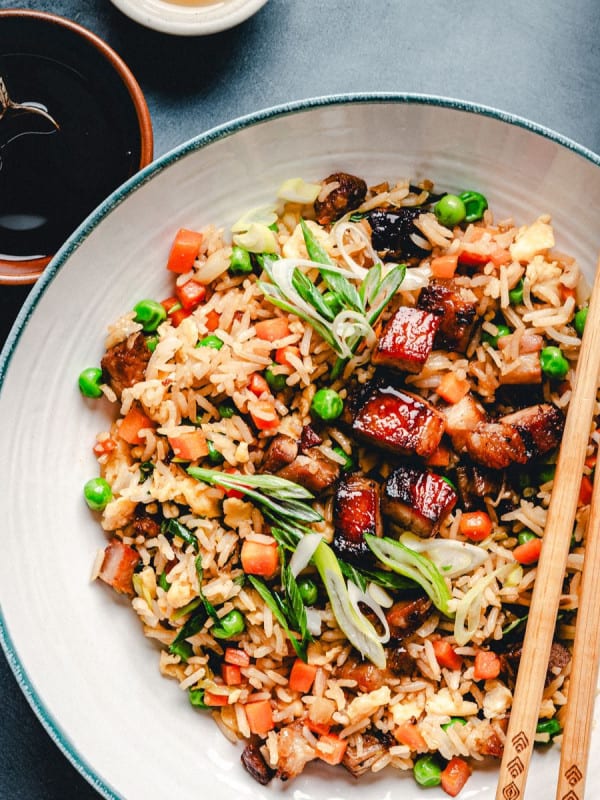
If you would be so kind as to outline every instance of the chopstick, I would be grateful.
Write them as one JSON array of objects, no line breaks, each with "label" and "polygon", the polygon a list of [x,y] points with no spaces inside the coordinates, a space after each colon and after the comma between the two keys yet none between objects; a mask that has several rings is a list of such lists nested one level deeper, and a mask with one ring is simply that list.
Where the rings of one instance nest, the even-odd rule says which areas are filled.
[{"label": "chopstick", "polygon": [[525,787],[543,693],[570,543],[596,397],[600,364],[600,258],[597,267],[572,395],[567,415],[547,517],[542,548],[529,613],[496,794],[496,800],[522,800]]},{"label": "chopstick", "polygon": [[591,727],[597,683],[600,649],[600,612],[598,588],[600,584],[600,478],[594,482],[585,546],[583,574],[579,597],[579,604],[563,737],[556,798],[562,800],[567,797],[571,800],[583,800],[591,734]]}]

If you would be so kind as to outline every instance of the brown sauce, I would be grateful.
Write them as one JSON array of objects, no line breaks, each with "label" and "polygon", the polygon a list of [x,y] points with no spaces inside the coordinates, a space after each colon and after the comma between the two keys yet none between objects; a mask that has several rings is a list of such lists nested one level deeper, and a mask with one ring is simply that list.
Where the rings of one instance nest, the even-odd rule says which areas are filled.
[{"label": "brown sauce", "polygon": [[123,113],[123,99],[119,97],[120,88],[91,81],[71,67],[51,58],[21,53],[0,55],[0,71],[12,101],[19,103],[35,104],[49,112],[61,127],[57,130],[41,116],[20,111],[8,111],[0,121],[0,259],[17,261],[52,255],[92,210],[139,167],[140,154],[135,133],[135,112]]}]

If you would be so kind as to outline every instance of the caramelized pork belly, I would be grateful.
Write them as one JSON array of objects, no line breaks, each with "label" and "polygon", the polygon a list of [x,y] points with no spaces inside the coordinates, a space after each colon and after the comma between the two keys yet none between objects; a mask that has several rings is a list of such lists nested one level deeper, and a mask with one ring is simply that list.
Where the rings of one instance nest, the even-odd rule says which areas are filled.
[{"label": "caramelized pork belly", "polygon": [[[540,335],[527,332],[522,335],[518,345],[518,354],[515,360],[507,363],[508,371],[502,371],[499,377],[500,383],[504,385],[533,384],[538,384],[542,382],[542,374],[539,353],[543,346],[543,339]],[[514,348],[512,343],[514,334],[498,338],[498,348],[500,352],[507,355]]]},{"label": "caramelized pork belly", "polygon": [[316,220],[321,225],[327,225],[338,219],[346,213],[358,207],[364,201],[367,191],[367,185],[363,179],[348,173],[338,172],[330,175],[321,182],[323,187],[314,204]]},{"label": "caramelized pork belly", "polygon": [[336,488],[333,517],[334,525],[333,549],[342,558],[358,565],[370,558],[370,551],[364,540],[364,534],[382,536],[382,526],[380,510],[380,486],[376,481],[357,474],[352,474],[343,479]]},{"label": "caramelized pork belly", "polygon": [[403,528],[407,528],[422,537],[432,536],[437,532],[443,519],[454,507],[457,501],[456,493],[449,483],[435,473],[408,466],[402,466],[395,469],[384,485],[384,491],[382,497],[382,512]]},{"label": "caramelized pork belly", "polygon": [[286,781],[295,777],[301,773],[308,762],[316,758],[318,754],[315,749],[306,738],[303,733],[303,724],[300,720],[279,729],[277,736],[278,764],[276,775],[281,781]]},{"label": "caramelized pork belly", "polygon": [[262,785],[267,785],[275,774],[275,771],[268,765],[263,756],[260,749],[260,742],[256,741],[251,741],[246,746],[241,756],[241,760],[244,767],[255,780]]},{"label": "caramelized pork belly", "polygon": [[98,577],[120,593],[134,595],[134,590],[132,580],[135,569],[141,558],[136,550],[117,539],[112,539],[106,547],[104,552],[104,556]]},{"label": "caramelized pork belly", "polygon": [[560,410],[551,404],[539,404],[512,413],[503,417],[494,422],[482,422],[464,436],[464,449],[473,461],[491,469],[503,469],[513,464],[524,464],[557,448],[560,443],[564,426],[564,416]]},{"label": "caramelized pork belly", "polygon": [[504,473],[486,469],[477,465],[460,464],[456,469],[456,483],[462,508],[467,512],[477,508],[483,508],[485,505],[484,501],[486,497],[495,499],[503,488],[504,482]]},{"label": "caramelized pork belly", "polygon": [[476,428],[479,423],[486,421],[486,413],[482,406],[475,401],[472,395],[468,394],[457,403],[448,406],[443,409],[446,431],[450,437],[454,448],[459,453],[464,451],[466,438],[467,434]]},{"label": "caramelized pork belly", "polygon": [[522,409],[501,418],[502,422],[514,426],[523,440],[528,458],[535,458],[545,454],[557,448],[561,441],[565,419],[563,414],[556,406],[544,403]]},{"label": "caramelized pork belly", "polygon": [[386,618],[389,625],[392,637],[396,638],[402,638],[407,636],[412,633],[423,624],[429,615],[432,604],[428,597],[424,596],[399,601],[393,604],[386,612]]},{"label": "caramelized pork belly", "polygon": [[348,406],[345,418],[356,435],[369,443],[403,455],[415,454],[425,458],[429,457],[437,448],[444,432],[445,423],[443,415],[421,397],[393,386],[372,380]]},{"label": "caramelized pork belly", "polygon": [[440,325],[441,317],[416,308],[402,306],[398,309],[385,326],[372,356],[372,363],[379,366],[384,366],[406,372],[417,373],[421,371],[433,347],[434,339]]},{"label": "caramelized pork belly", "polygon": [[147,346],[145,336],[139,332],[131,335],[124,341],[107,350],[101,361],[101,366],[105,380],[110,384],[119,398],[123,389],[131,387],[145,379],[145,372],[151,353]]},{"label": "caramelized pork belly", "polygon": [[457,286],[453,280],[438,279],[432,281],[422,289],[418,299],[417,308],[438,316],[440,320],[439,328],[434,343],[436,348],[455,350],[459,352],[465,352],[473,332],[476,320],[476,301],[474,295],[468,290]]},{"label": "caramelized pork belly", "polygon": [[369,771],[377,761],[387,754],[389,748],[397,743],[392,734],[373,727],[366,732],[353,734],[348,739],[348,744],[342,762],[343,766],[355,777],[359,777]]},{"label": "caramelized pork belly", "polygon": [[297,483],[317,494],[323,491],[334,483],[339,478],[340,466],[312,447],[307,449],[304,453],[299,453],[299,443],[290,437],[281,434],[274,437],[265,454],[261,467],[261,471],[278,476]]}]

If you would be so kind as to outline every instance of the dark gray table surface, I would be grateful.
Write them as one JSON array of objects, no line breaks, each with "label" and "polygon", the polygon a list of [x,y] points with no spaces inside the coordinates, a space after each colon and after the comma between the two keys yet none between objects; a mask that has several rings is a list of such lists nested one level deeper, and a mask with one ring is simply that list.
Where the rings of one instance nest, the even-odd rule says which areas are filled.
[{"label": "dark gray table surface", "polygon": [[[0,8],[18,7],[48,11],[71,18],[104,38],[130,66],[145,94],[153,120],[156,157],[193,136],[232,118],[287,101],[329,94],[372,91],[426,93],[458,98],[499,108],[547,126],[600,154],[600,6],[596,0],[490,0],[486,2],[413,0],[270,0],[257,15],[231,31],[207,37],[172,37],[143,28],[122,15],[108,0],[42,0],[17,4],[0,0]],[[5,660],[0,653],[0,800],[85,800],[99,797],[54,745],[30,709]],[[29,287],[0,287],[0,344],[4,340]]]}]

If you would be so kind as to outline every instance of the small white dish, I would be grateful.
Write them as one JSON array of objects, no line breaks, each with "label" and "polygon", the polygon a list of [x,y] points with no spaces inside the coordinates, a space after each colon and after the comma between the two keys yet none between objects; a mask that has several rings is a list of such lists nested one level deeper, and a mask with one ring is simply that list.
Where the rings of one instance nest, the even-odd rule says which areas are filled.
[{"label": "small white dish", "polygon": [[247,19],[259,10],[268,0],[110,0],[118,9],[133,20],[149,28],[166,33],[183,36],[192,36],[212,34],[234,27]]},{"label": "small white dish", "polygon": [[[65,244],[34,287],[0,357],[0,419],[5,420],[0,451],[0,518],[2,522],[2,557],[0,561],[0,642],[22,689],[51,737],[82,775],[108,800],[196,799],[206,793],[212,800],[284,798],[299,800],[385,800],[393,797],[421,800],[426,796],[410,775],[388,770],[356,780],[341,767],[332,771],[313,763],[289,785],[259,786],[240,764],[241,747],[228,743],[209,716],[192,708],[177,684],[159,675],[157,646],[143,636],[138,620],[126,601],[89,580],[95,551],[107,541],[82,498],[82,486],[98,469],[92,450],[96,432],[106,428],[110,410],[80,397],[76,378],[83,367],[100,362],[107,325],[143,297],[166,297],[173,283],[164,266],[175,230],[212,223],[227,228],[246,210],[269,202],[284,179],[299,176],[314,181],[341,169],[363,176],[372,184],[395,177],[431,178],[439,188],[473,186],[486,195],[499,218],[512,213],[521,225],[546,212],[553,216],[559,249],[573,254],[591,279],[600,243],[596,212],[600,204],[600,157],[551,131],[488,108],[440,98],[399,95],[361,95],[315,99],[261,112],[210,131],[170,152],[144,169],[108,198]],[[543,797],[555,781],[559,756],[558,746],[535,751],[529,773],[526,800]],[[499,766],[494,763],[475,769],[461,800],[494,800]],[[600,727],[595,724],[587,782],[589,797],[600,797]],[[426,791],[427,800],[448,800],[439,786]]]}]

